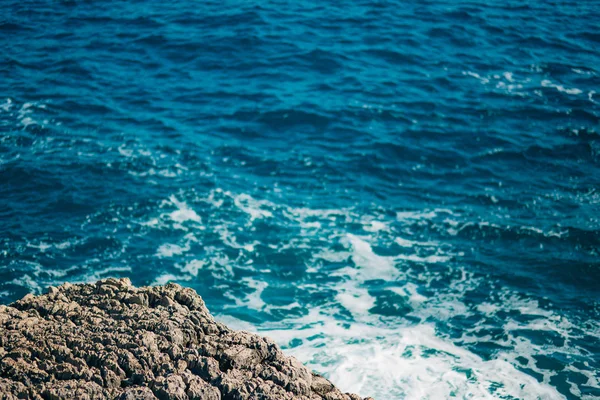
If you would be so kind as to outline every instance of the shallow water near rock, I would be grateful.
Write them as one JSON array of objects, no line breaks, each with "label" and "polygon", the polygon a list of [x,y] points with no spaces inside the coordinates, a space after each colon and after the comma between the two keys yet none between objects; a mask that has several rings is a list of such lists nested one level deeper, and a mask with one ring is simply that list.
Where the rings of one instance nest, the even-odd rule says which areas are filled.
[{"label": "shallow water near rock", "polygon": [[382,399],[488,398],[493,399],[590,399],[600,397],[600,191],[598,4],[591,2],[355,2],[335,5],[309,2],[180,2],[169,6],[153,0],[145,3],[9,2],[4,4],[0,25],[0,300],[4,304],[63,282],[91,282],[104,277],[129,277],[136,286],[176,282],[196,290],[220,321],[274,338],[285,350],[347,391]]}]

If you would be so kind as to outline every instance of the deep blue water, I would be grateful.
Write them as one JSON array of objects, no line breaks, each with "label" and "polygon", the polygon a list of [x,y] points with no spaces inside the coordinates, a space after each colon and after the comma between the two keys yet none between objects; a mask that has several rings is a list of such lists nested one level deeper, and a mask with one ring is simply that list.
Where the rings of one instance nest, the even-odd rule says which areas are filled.
[{"label": "deep blue water", "polygon": [[3,0],[0,18],[0,302],[7,303],[66,281],[92,281],[109,276],[130,277],[137,286],[173,281],[195,288],[224,323],[272,336],[290,353],[333,380],[340,388],[383,399],[591,399],[600,397],[600,8],[598,1],[517,1],[319,2],[305,1],[103,2]]}]

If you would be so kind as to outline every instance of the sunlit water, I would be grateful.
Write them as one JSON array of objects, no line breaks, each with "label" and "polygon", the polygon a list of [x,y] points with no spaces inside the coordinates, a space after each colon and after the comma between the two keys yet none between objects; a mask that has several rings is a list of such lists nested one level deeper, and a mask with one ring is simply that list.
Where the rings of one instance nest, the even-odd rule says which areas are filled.
[{"label": "sunlit water", "polygon": [[161,284],[171,281],[195,288],[222,322],[273,337],[280,345],[345,390],[384,399],[591,399],[600,397],[600,107],[599,3],[595,2],[339,2],[334,5],[317,2],[87,2],[3,2],[0,31],[0,302],[7,303],[65,281],[84,282],[111,276],[130,277],[135,285]]}]

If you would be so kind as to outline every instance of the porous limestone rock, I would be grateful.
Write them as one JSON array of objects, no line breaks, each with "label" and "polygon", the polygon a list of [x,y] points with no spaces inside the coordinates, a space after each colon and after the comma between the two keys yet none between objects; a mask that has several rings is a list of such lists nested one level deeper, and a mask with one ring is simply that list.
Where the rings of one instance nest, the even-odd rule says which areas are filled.
[{"label": "porous limestone rock", "polygon": [[95,399],[143,400],[297,399],[360,400],[359,395],[342,393],[326,379],[312,372],[293,357],[287,357],[271,339],[242,331],[234,331],[213,319],[200,296],[193,290],[174,284],[162,286],[136,288],[126,279],[106,279],[93,284],[66,284],[57,288],[51,287],[45,295],[38,296],[28,295],[9,306],[0,306],[0,399]]}]

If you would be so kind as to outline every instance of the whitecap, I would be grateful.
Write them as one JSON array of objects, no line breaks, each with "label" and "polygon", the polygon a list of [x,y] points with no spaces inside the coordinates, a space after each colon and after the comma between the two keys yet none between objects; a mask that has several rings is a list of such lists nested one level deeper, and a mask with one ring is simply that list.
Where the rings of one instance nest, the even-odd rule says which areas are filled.
[{"label": "whitecap", "polygon": [[357,277],[362,281],[370,279],[391,279],[399,272],[395,267],[394,258],[392,257],[381,256],[376,254],[369,243],[363,239],[353,234],[347,234],[346,238],[352,249],[352,259],[354,263],[359,269],[358,275]]},{"label": "whitecap", "polygon": [[483,77],[480,75],[474,72],[470,71],[462,71],[462,74],[465,75],[473,77],[480,81],[482,84],[486,84],[490,82],[490,79],[487,77]]},{"label": "whitecap", "polygon": [[178,208],[169,214],[170,219],[178,223],[177,227],[185,229],[180,224],[187,221],[191,221],[199,223],[201,222],[200,216],[191,208],[185,202],[177,200],[177,199],[173,194],[169,198],[170,202]]},{"label": "whitecap", "polygon": [[42,292],[42,288],[39,283],[28,274],[24,274],[19,277],[7,282],[9,284],[13,284],[19,286],[25,287],[28,291],[35,294],[39,294]]},{"label": "whitecap", "polygon": [[399,237],[396,237],[394,240],[398,245],[404,247],[408,248],[415,247],[434,247],[439,245],[439,243],[438,242],[428,241],[423,242],[410,240]]},{"label": "whitecap", "polygon": [[[245,284],[251,291],[250,293],[246,293],[242,299],[236,297],[233,293],[229,292],[225,293],[225,296],[233,300],[237,307],[247,307],[254,310],[260,311],[264,309],[267,304],[262,300],[261,296],[263,292],[268,286],[268,285],[265,281],[261,281],[250,278],[244,278],[240,281]],[[227,305],[226,308],[230,308]]]},{"label": "whitecap", "polygon": [[180,255],[189,250],[190,248],[189,244],[184,247],[174,244],[167,243],[162,245],[158,248],[156,256],[161,257],[171,257],[174,255]]},{"label": "whitecap", "polygon": [[363,229],[368,232],[375,232],[384,231],[389,229],[387,224],[381,221],[376,220],[372,220],[372,221],[365,222],[363,225]]},{"label": "whitecap", "polygon": [[8,98],[7,98],[4,103],[0,104],[0,110],[1,110],[5,112],[9,112],[11,109],[13,105],[12,99]]},{"label": "whitecap", "polygon": [[555,84],[549,80],[542,80],[541,85],[544,87],[551,87],[556,89],[561,92],[567,93],[568,94],[577,95],[583,93],[583,91],[577,88],[567,88],[562,85]]},{"label": "whitecap", "polygon": [[254,221],[255,219],[268,218],[273,216],[272,212],[263,208],[272,204],[270,202],[263,200],[256,200],[251,196],[246,194],[242,194],[234,197],[234,204],[241,210],[249,215],[250,215],[251,221]]},{"label": "whitecap", "polygon": [[192,260],[188,262],[182,267],[180,267],[180,270],[184,273],[188,274],[194,277],[197,277],[200,270],[201,270],[205,267],[207,263],[205,261],[199,260]]},{"label": "whitecap", "polygon": [[451,256],[435,255],[431,255],[423,257],[415,254],[408,255],[400,255],[396,258],[400,259],[414,262],[427,263],[436,263],[445,262],[451,259]]},{"label": "whitecap", "polygon": [[165,273],[160,275],[154,279],[154,280],[151,284],[152,286],[159,285],[164,285],[167,283],[177,281],[188,281],[191,279],[190,276],[186,275],[176,275],[168,273]]}]

